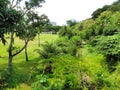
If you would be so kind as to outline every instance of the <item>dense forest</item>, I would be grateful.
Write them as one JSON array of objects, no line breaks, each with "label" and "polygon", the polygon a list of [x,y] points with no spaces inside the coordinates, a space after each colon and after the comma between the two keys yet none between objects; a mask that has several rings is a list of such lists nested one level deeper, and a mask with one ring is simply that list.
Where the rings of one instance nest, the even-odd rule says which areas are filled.
[{"label": "dense forest", "polygon": [[60,26],[52,25],[52,24],[46,14],[39,16],[35,11],[36,8],[41,7],[41,3],[46,2],[43,0],[29,0],[25,2],[24,8],[20,7],[20,5],[22,0],[16,0],[16,2],[7,0],[0,0],[0,50],[1,48],[0,55],[0,90],[120,90],[120,47],[120,0],[114,2],[110,5],[106,5],[101,8],[99,8],[92,13],[91,18],[79,22],[72,20],[66,21],[66,25]]}]

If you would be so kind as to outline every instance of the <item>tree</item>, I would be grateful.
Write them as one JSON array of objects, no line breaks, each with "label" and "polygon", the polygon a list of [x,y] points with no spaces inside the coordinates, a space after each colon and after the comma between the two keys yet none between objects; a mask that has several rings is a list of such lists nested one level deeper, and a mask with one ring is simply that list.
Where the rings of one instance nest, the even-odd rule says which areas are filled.
[{"label": "tree", "polygon": [[110,5],[106,5],[101,8],[99,8],[92,13],[92,18],[94,19],[98,18],[101,14],[102,13],[105,11],[112,11],[113,12],[120,11],[120,7],[119,9],[120,5],[120,0],[116,0],[118,1],[112,2],[114,3]]},{"label": "tree", "polygon": [[[22,32],[24,29],[24,26],[22,31],[22,29],[21,27],[23,24],[24,19],[25,21],[26,14],[36,8],[42,6],[39,4],[45,1],[43,0],[33,0],[25,1],[25,4],[24,9],[22,5],[20,8],[21,2],[24,0],[14,0],[8,1],[10,0],[4,0],[6,1],[5,5],[7,6],[3,6],[4,10],[3,8],[3,12],[1,12],[1,15],[0,13],[2,19],[0,19],[4,26],[2,26],[2,30],[3,32],[4,33],[0,32],[0,38],[3,38],[2,41],[4,42],[4,35],[5,33],[9,33],[10,35],[10,42],[8,50],[9,55],[8,62],[8,69],[11,70],[12,70],[12,58],[18,54],[22,51],[24,50],[28,43],[31,38],[31,34],[29,34],[23,47],[18,51],[14,53],[13,52],[14,36],[14,34],[19,33],[23,34]],[[0,5],[4,4],[4,1],[2,1]]]},{"label": "tree", "polygon": [[[101,13],[101,15],[97,18],[96,19],[92,25],[92,26],[87,29],[85,33],[86,37],[89,37],[89,38],[86,39],[90,39],[90,36],[91,37],[101,35],[108,36],[113,35],[120,32],[119,28],[120,28],[119,22],[120,22],[119,18],[120,16],[120,12],[116,12],[112,13],[112,11],[103,11],[105,12]],[[92,39],[94,39],[93,37]]]},{"label": "tree", "polygon": [[[0,38],[3,44],[5,45],[6,41],[4,37],[4,33],[6,33],[7,32],[6,27],[9,27],[14,21],[13,22],[10,17],[11,13],[9,16],[8,15],[10,12],[11,11],[13,10],[11,9],[12,10],[8,9],[8,7],[9,1],[7,0],[0,0],[1,4],[0,2]],[[12,21],[10,24],[9,21]],[[6,17],[7,17],[7,18],[6,19]]]},{"label": "tree", "polygon": [[49,24],[47,27],[46,31],[49,32],[50,31],[54,34],[55,34],[60,30],[62,26],[60,26],[52,24],[52,22],[50,23]]},{"label": "tree", "polygon": [[5,5],[6,7],[5,3],[3,3],[1,4],[0,2],[0,9],[1,7],[0,12],[0,39],[3,41],[1,42],[5,44],[5,42],[4,35],[2,31],[3,27],[2,27],[4,22],[2,20],[3,14],[1,12],[3,11],[4,7]]},{"label": "tree", "polygon": [[112,3],[114,4],[111,5],[116,5],[120,4],[120,0],[118,0]]},{"label": "tree", "polygon": [[20,28],[20,29],[16,34],[20,39],[24,40],[25,45],[26,43],[25,50],[26,61],[28,61],[27,45],[30,40],[33,40],[37,33],[37,30],[34,28],[36,28],[40,25],[39,24],[36,19],[38,18],[38,15],[32,11],[29,11],[26,16],[26,17],[22,22]]},{"label": "tree", "polygon": [[[120,17],[119,19],[120,15],[120,12],[114,12],[114,13],[111,11],[106,11],[102,13],[101,14],[97,19],[96,17],[95,23],[92,25],[93,26],[88,29],[90,30],[87,30],[86,35],[90,37],[88,38],[87,38],[90,42],[91,45],[97,48],[95,49],[106,57],[106,60],[108,64],[108,68],[111,70],[113,70],[115,69],[111,67],[116,64],[116,63],[120,58],[120,36],[119,38],[120,34]],[[88,32],[90,33],[87,33]]]},{"label": "tree", "polygon": [[77,22],[74,20],[69,20],[65,22],[67,23],[67,25],[71,27],[75,25]]},{"label": "tree", "polygon": [[65,26],[63,26],[59,31],[59,35],[62,36],[67,36],[68,38],[69,39],[74,36],[76,35],[75,29],[74,31],[72,28]]},{"label": "tree", "polygon": [[92,13],[92,18],[95,19],[99,17],[101,13],[107,10],[110,6],[108,5],[106,5],[101,8],[99,8]]},{"label": "tree", "polygon": [[43,31],[45,31],[45,28],[46,30],[50,22],[49,18],[44,14],[43,14],[36,20],[39,22],[39,27],[35,29],[37,29],[38,37],[38,46],[40,46],[40,33]]},{"label": "tree", "polygon": [[[103,12],[99,17],[99,18],[96,19],[96,31],[96,35],[98,35],[102,34],[107,36],[108,35],[113,35],[120,31],[119,28],[119,22],[120,12],[117,12],[113,13],[110,11],[105,11],[107,12]],[[98,33],[97,32],[102,32],[100,34]]]}]

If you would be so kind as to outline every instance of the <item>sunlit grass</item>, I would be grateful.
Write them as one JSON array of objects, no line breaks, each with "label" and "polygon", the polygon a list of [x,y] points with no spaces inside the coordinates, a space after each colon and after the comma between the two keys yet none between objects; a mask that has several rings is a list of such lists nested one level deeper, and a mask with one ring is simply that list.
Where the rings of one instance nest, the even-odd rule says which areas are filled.
[{"label": "sunlit grass", "polygon": [[[37,35],[34,40],[29,42],[28,45],[28,50],[29,60],[33,60],[39,56],[34,50],[40,48],[38,46],[38,42]],[[9,39],[7,39],[7,42],[5,46],[1,43],[0,44],[0,66],[4,66],[3,64],[7,64],[8,60],[8,52],[7,52],[9,45]],[[51,42],[57,39],[58,37],[58,35],[48,34],[41,34],[40,37],[41,44],[42,44],[47,41],[50,42]],[[23,50],[21,53],[13,58],[13,66],[14,64],[15,63],[19,63],[25,61],[25,57],[24,52]],[[21,48],[24,44],[24,41],[19,39],[19,38],[16,37],[15,40],[14,46],[19,47]],[[2,67],[0,67],[1,70]]]},{"label": "sunlit grass", "polygon": [[13,89],[14,88],[10,89],[6,89],[9,90],[31,90],[31,87],[29,85],[25,84],[20,84],[20,85]]},{"label": "sunlit grass", "polygon": [[[25,55],[23,50],[19,55],[18,55],[13,58],[13,67],[16,68],[18,69],[16,70],[20,73],[24,73],[23,74],[28,76],[28,80],[29,79],[29,75],[31,70],[32,70],[34,66],[36,66],[38,61],[40,61],[40,57],[39,57],[38,53],[37,53],[33,50],[40,48],[39,46],[38,48],[38,37],[36,36],[34,40],[29,42],[28,45],[28,52],[29,60],[27,63],[25,60]],[[9,45],[9,39],[7,39],[7,42],[5,46],[1,43],[0,44],[0,71],[1,71],[6,68],[7,68],[8,60],[8,52],[7,52]],[[50,42],[52,42],[58,38],[58,35],[48,34],[41,34],[40,37],[40,44],[42,44],[47,41]],[[11,89],[6,89],[9,90],[31,90],[31,87],[24,83],[25,84],[21,84],[16,87],[17,88]],[[24,41],[19,39],[20,38],[15,37],[15,41],[14,46],[21,48],[24,44]]]}]

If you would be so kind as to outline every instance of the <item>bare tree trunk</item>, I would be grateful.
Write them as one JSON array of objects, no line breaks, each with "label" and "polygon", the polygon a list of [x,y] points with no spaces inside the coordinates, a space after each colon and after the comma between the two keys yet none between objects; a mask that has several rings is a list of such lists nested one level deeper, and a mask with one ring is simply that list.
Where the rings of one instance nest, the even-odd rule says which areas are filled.
[{"label": "bare tree trunk", "polygon": [[12,70],[12,57],[13,56],[9,55],[8,62],[8,70],[11,74]]},{"label": "bare tree trunk", "polygon": [[40,47],[40,33],[38,33],[38,47]]},{"label": "bare tree trunk", "polygon": [[[28,55],[27,50],[27,46],[26,44],[25,50],[25,51],[26,63],[28,60]],[[24,42],[26,43],[26,41]]]},{"label": "bare tree trunk", "polygon": [[11,72],[12,68],[12,57],[13,59],[12,52],[13,44],[14,40],[13,35],[14,37],[14,32],[15,31],[11,32],[10,42],[8,51],[9,55],[8,60],[8,68]]}]

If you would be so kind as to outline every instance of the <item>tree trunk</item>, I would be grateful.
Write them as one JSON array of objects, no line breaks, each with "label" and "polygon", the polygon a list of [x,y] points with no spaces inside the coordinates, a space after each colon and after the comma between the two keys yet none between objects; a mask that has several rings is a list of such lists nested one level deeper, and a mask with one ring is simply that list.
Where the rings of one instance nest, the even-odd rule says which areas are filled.
[{"label": "tree trunk", "polygon": [[13,59],[12,52],[13,44],[14,40],[13,35],[14,37],[14,32],[15,31],[11,32],[10,42],[8,51],[9,55],[8,60],[8,69],[11,73],[12,67],[12,57]]},{"label": "tree trunk", "polygon": [[[29,41],[30,37],[30,35],[26,41],[25,40],[25,45],[17,52],[13,54],[12,52],[14,40],[13,36],[14,38],[14,32],[15,31],[11,32],[10,42],[8,50],[9,55],[8,62],[8,69],[10,72],[11,74],[12,66],[12,58],[21,52],[26,48],[26,52],[27,52],[27,45]],[[27,56],[28,59],[28,55],[26,53]]]},{"label": "tree trunk", "polygon": [[9,55],[8,62],[8,68],[9,72],[12,72],[12,57],[13,56]]},{"label": "tree trunk", "polygon": [[[27,46],[26,44],[25,51],[26,63],[28,60],[28,55],[27,50]],[[26,42],[25,41],[25,43],[26,43]]]},{"label": "tree trunk", "polygon": [[40,33],[38,33],[38,47],[40,47]]}]

